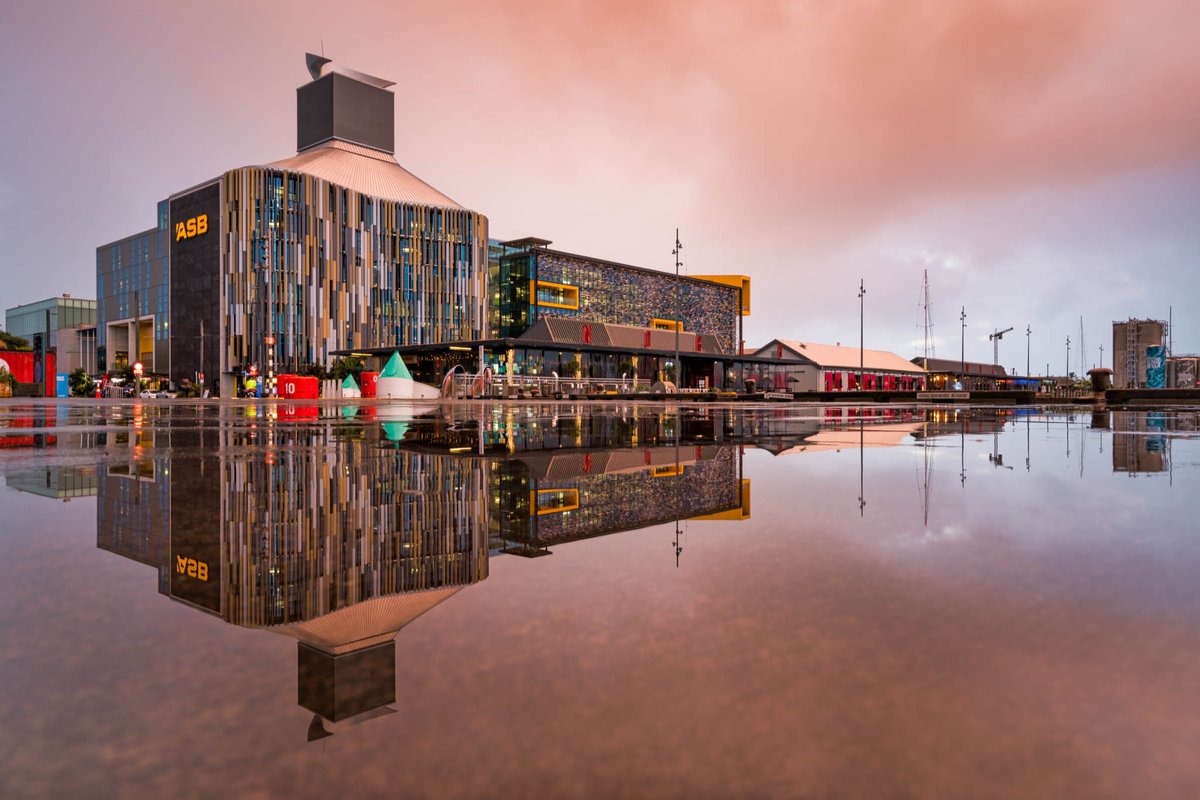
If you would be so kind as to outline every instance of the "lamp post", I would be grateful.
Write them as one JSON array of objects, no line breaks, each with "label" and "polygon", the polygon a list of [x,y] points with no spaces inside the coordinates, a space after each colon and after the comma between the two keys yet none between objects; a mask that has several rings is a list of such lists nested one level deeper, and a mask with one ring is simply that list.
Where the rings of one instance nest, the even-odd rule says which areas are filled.
[{"label": "lamp post", "polygon": [[1070,339],[1069,334],[1066,338],[1066,366],[1064,374],[1064,377],[1070,378],[1069,364],[1070,360]]},{"label": "lamp post", "polygon": [[680,258],[682,247],[679,237],[679,231],[677,227],[676,232],[675,246],[672,252],[675,258],[675,281],[674,292],[675,318],[674,322],[675,332],[675,358],[674,362],[675,368],[674,381],[677,392],[681,385],[682,373],[680,358],[680,342],[679,338],[682,321],[679,305],[679,276],[681,263]]},{"label": "lamp post", "polygon": [[1027,337],[1027,362],[1026,377],[1029,377],[1031,371],[1030,360],[1030,344],[1031,326],[1027,324],[1027,329],[1026,333]]},{"label": "lamp post", "polygon": [[966,314],[965,315],[965,305],[960,312],[961,335],[960,370],[960,374],[965,381],[966,368],[965,370],[965,324]]},{"label": "lamp post", "polygon": [[864,389],[864,298],[866,293],[864,281],[860,277],[860,289],[858,295],[860,302],[860,366],[858,380],[858,391],[862,392]]}]

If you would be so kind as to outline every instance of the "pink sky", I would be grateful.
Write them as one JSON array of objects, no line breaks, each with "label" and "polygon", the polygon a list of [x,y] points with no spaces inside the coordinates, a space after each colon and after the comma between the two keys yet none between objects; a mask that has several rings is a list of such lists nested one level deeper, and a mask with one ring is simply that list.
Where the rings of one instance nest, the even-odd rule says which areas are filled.
[{"label": "pink sky", "polygon": [[[745,327],[751,345],[776,337],[857,343],[857,279],[867,280],[867,345],[915,354],[921,269],[929,268],[939,354],[958,356],[958,307],[968,307],[967,358],[990,359],[988,329],[1032,324],[1033,368],[1062,370],[1068,333],[1075,353],[1082,314],[1091,363],[1114,318],[1175,314],[1177,351],[1200,351],[1200,323],[1186,300],[1200,296],[1200,47],[1200,4],[1157,2],[471,3],[208,3],[203,10],[167,4],[37,4],[4,10],[0,38],[10,67],[0,94],[6,113],[0,132],[0,243],[3,307],[59,293],[94,296],[94,247],[152,225],[155,201],[231,167],[283,158],[294,150],[294,88],[307,80],[302,53],[323,49],[337,63],[397,80],[397,157],[404,165],[460,202],[486,213],[495,237],[543,236],[565,250],[667,269],[675,226],[681,228],[689,272],[742,272],[754,278],[754,314]],[[1024,341],[1003,343],[1001,360],[1024,371]]]}]

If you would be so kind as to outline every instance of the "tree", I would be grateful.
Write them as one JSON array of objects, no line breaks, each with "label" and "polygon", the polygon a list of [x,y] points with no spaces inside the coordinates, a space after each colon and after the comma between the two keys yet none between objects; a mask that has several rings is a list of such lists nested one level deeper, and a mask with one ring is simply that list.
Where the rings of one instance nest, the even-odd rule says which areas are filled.
[{"label": "tree", "polygon": [[79,367],[71,373],[68,379],[71,393],[77,396],[88,396],[94,393],[95,389],[94,383],[83,367]]},{"label": "tree", "polygon": [[350,357],[342,358],[335,361],[330,371],[331,377],[340,382],[344,380],[349,375],[353,375],[356,381],[361,384],[360,376],[364,368],[363,361],[359,358],[351,355]]},{"label": "tree", "polygon": [[572,377],[578,377],[582,371],[582,363],[577,359],[576,359],[563,364],[563,370],[565,375]]},{"label": "tree", "polygon": [[0,366],[0,385],[6,385],[14,389],[16,385],[16,378],[6,369]]},{"label": "tree", "polygon": [[30,344],[26,339],[16,336],[6,331],[0,330],[0,349],[25,350],[30,349]]}]

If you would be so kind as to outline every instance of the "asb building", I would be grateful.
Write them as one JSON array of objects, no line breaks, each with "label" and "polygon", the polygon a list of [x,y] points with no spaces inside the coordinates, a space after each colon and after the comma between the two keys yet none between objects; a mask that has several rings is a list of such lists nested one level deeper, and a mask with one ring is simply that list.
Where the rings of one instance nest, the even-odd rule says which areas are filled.
[{"label": "asb building", "polygon": [[[221,384],[221,395],[231,396],[236,376],[252,372],[268,375],[328,364],[332,353],[368,346],[387,347],[484,338],[487,334],[488,221],[483,215],[466,208],[404,169],[394,157],[394,97],[390,81],[333,66],[329,59],[308,55],[311,81],[297,89],[297,154],[271,163],[235,168],[170,196],[160,208],[157,228],[97,249],[101,367],[110,369],[134,350],[150,373]],[[166,257],[157,247],[165,239]]]}]

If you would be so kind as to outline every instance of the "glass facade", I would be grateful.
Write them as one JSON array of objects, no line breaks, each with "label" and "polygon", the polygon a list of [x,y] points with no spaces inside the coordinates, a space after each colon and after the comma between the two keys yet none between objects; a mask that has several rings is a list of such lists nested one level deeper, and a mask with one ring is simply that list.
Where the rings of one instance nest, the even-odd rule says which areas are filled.
[{"label": "glass facade", "polygon": [[96,283],[97,359],[99,371],[119,370],[136,361],[143,361],[148,373],[167,373],[169,364],[170,318],[169,287],[169,251],[167,201],[158,203],[156,227],[97,248],[96,255]]},{"label": "glass facade", "polygon": [[34,335],[46,332],[46,316],[49,311],[50,347],[57,347],[56,332],[62,329],[95,324],[97,313],[97,301],[63,296],[6,309],[5,315],[5,330],[11,334],[24,338],[32,344]]}]

